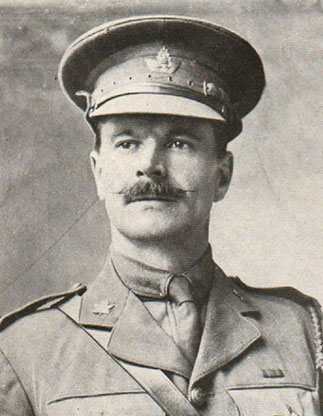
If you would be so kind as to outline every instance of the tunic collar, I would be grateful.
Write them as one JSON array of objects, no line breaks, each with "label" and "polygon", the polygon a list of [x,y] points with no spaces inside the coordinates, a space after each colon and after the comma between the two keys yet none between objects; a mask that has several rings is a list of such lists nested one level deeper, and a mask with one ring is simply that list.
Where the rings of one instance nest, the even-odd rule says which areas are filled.
[{"label": "tunic collar", "polygon": [[[131,257],[117,251],[111,248],[111,260],[114,267],[115,271],[125,286],[138,296],[146,298],[159,299],[163,299],[167,297],[167,285],[171,276],[175,274],[168,271],[149,266],[136,260]],[[212,259],[212,251],[209,245],[207,249],[189,270],[184,270],[180,273],[176,273],[176,275],[183,275],[187,277],[193,286],[193,292],[196,302],[201,303],[205,303],[211,288],[214,274],[214,263]]]}]

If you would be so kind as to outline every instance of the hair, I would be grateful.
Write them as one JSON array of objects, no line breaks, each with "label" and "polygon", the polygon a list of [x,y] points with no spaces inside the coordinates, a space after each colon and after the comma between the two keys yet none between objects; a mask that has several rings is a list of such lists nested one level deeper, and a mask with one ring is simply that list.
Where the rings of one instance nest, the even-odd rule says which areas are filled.
[{"label": "hair", "polygon": [[95,128],[97,129],[94,129],[95,136],[94,149],[95,150],[99,153],[100,151],[102,139],[101,141],[101,135],[99,129]]},{"label": "hair", "polygon": [[102,143],[99,125],[101,120],[103,120],[103,117],[96,117],[92,119],[90,118],[88,118],[86,119],[92,130],[94,134],[94,144],[93,149],[97,151],[99,154],[101,146],[101,141]]},{"label": "hair", "polygon": [[[226,155],[227,151],[227,145],[229,140],[230,133],[228,132],[228,128],[225,123],[221,122],[216,122],[216,120],[213,124],[214,135],[215,139],[214,141],[217,158],[222,159]],[[100,125],[102,121],[107,119],[107,116],[100,116],[89,120],[90,126],[92,127],[95,137],[94,148],[99,154],[100,150],[102,141],[101,136]]]},{"label": "hair", "polygon": [[219,159],[220,159],[224,158],[227,152],[227,146],[228,142],[227,135],[227,128],[225,124],[223,123],[213,122],[214,141],[216,154],[218,158]]}]

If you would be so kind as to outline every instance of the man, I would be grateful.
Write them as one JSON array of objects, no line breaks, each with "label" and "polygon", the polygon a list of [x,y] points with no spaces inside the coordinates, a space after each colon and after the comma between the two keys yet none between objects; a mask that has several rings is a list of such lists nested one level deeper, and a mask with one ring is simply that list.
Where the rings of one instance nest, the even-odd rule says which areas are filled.
[{"label": "man", "polygon": [[67,292],[40,299],[3,318],[1,325],[1,384],[0,415],[196,415],[279,415],[316,416],[320,414],[320,373],[323,361],[320,313],[316,301],[290,288],[266,290],[249,288],[237,279],[228,278],[212,259],[208,238],[209,217],[212,204],[221,200],[230,185],[234,157],[226,149],[226,144],[242,131],[241,119],[258,103],[265,84],[261,61],[254,49],[240,37],[211,23],[185,17],[155,16],[134,18],[106,24],[87,33],[72,44],[63,57],[59,74],[61,85],[68,97],[83,109],[96,137],[95,147],[90,156],[99,198],[104,202],[111,223],[112,245],[104,270],[88,288],[79,285]]}]

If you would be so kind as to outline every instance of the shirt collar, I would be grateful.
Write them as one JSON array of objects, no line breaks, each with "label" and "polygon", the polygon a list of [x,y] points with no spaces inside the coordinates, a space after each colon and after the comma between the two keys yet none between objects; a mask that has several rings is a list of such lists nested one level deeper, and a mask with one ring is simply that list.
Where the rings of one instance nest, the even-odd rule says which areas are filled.
[{"label": "shirt collar", "polygon": [[[111,260],[116,272],[123,283],[133,292],[137,295],[143,297],[157,299],[162,299],[167,297],[167,285],[171,276],[175,274],[168,271],[156,268],[140,262],[118,251],[111,247]],[[195,263],[191,268],[180,273],[176,273],[187,277],[190,281],[193,287],[193,293],[197,302],[203,302],[207,296],[211,286],[214,273],[214,267],[217,267],[212,260],[212,251],[209,245],[207,249],[203,254]]]}]

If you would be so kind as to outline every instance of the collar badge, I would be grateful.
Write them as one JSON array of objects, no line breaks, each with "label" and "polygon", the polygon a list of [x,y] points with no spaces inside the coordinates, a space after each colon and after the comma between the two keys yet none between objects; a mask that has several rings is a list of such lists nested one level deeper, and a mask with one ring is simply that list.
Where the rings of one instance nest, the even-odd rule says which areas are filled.
[{"label": "collar badge", "polygon": [[94,314],[98,315],[109,314],[111,311],[115,306],[114,302],[110,304],[108,301],[104,300],[100,302],[94,304],[94,308],[91,312]]},{"label": "collar badge", "polygon": [[165,46],[163,46],[156,56],[156,58],[155,59],[147,58],[145,60],[146,63],[149,68],[150,69],[155,72],[165,73],[172,74],[177,71],[181,64],[181,62],[180,61],[175,63],[173,59],[171,57],[168,50]]},{"label": "collar badge", "polygon": [[292,416],[299,416],[299,415],[295,410],[290,407],[292,406],[287,405],[287,407],[289,411],[289,415]]}]

